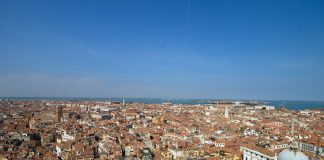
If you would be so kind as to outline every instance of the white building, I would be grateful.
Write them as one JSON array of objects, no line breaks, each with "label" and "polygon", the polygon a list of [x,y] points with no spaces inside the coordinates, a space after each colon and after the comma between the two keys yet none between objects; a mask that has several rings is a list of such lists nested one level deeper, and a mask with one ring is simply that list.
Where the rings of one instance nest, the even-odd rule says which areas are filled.
[{"label": "white building", "polygon": [[324,147],[320,147],[315,145],[316,144],[312,144],[304,142],[298,142],[298,148],[302,151],[303,151],[309,152],[316,153],[318,149],[320,155],[323,156],[324,156]]},{"label": "white building", "polygon": [[76,139],[74,138],[76,137],[71,134],[69,134],[65,131],[63,131],[62,138],[63,143],[64,142],[72,140]]},{"label": "white building", "polygon": [[268,152],[266,151],[263,151],[267,149],[258,149],[258,147],[253,147],[253,149],[249,147],[250,148],[243,146],[241,146],[240,150],[243,151],[243,160],[277,160],[277,156],[276,153],[272,152],[269,149]]},{"label": "white building", "polygon": [[273,110],[276,108],[274,106],[261,105],[253,107],[258,110],[264,109],[267,110]]},{"label": "white building", "polygon": [[215,146],[216,147],[224,148],[225,146],[225,141],[220,140],[217,140],[217,142],[216,140],[214,144]]}]

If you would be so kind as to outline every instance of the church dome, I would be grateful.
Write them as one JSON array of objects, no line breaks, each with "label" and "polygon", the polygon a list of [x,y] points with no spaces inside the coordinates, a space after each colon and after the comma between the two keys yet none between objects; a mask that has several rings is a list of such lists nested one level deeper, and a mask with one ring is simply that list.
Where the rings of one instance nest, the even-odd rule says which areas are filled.
[{"label": "church dome", "polygon": [[298,147],[296,143],[292,143],[289,149],[286,149],[280,152],[278,156],[278,160],[308,160],[308,158],[305,154],[298,150]]}]

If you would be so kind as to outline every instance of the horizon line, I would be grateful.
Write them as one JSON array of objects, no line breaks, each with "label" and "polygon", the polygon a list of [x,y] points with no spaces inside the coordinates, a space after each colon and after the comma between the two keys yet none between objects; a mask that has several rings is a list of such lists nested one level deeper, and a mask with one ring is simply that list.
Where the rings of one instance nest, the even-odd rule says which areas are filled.
[{"label": "horizon line", "polygon": [[175,98],[157,97],[113,97],[115,96],[107,97],[97,97],[73,96],[69,97],[71,96],[0,96],[0,99],[7,98],[22,98],[39,99],[54,98],[58,99],[62,98],[75,99],[111,99],[109,98],[116,99],[153,99],[170,100],[174,99],[175,100],[219,100],[238,101],[307,101],[320,102],[324,102],[324,100],[319,100],[293,99],[253,99],[235,98]]}]

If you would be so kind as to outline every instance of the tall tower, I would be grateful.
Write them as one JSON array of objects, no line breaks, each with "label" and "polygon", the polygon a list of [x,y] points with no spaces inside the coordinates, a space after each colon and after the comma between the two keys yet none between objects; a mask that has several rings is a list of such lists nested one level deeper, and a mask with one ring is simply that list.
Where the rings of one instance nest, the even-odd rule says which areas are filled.
[{"label": "tall tower", "polygon": [[123,107],[125,107],[125,99],[123,99],[122,104]]},{"label": "tall tower", "polygon": [[146,128],[148,126],[146,118],[144,118],[143,123],[143,127]]},{"label": "tall tower", "polygon": [[295,123],[295,119],[293,116],[292,120],[292,124],[290,125],[292,125],[291,130],[292,128],[291,133],[292,139],[294,142],[294,136],[295,132],[294,129]]},{"label": "tall tower", "polygon": [[228,107],[225,108],[224,116],[227,118],[229,117],[229,114]]},{"label": "tall tower", "polygon": [[58,122],[62,122],[63,116],[63,106],[59,106],[58,109],[57,114],[57,118]]},{"label": "tall tower", "polygon": [[110,97],[108,102],[107,103],[108,105],[112,105],[112,98]]},{"label": "tall tower", "polygon": [[25,110],[26,115],[25,116],[26,121],[25,122],[25,127],[28,128],[29,128],[30,118],[30,113],[26,111]]}]

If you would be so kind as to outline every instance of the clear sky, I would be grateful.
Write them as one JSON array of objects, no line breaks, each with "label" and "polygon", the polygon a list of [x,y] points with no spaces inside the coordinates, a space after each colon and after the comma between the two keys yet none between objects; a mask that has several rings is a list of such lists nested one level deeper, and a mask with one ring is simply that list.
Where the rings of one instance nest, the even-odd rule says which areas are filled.
[{"label": "clear sky", "polygon": [[231,0],[106,0],[88,1],[84,0],[70,1],[45,0],[30,1],[0,0],[0,96],[28,96],[109,97],[203,98],[254,99],[324,100],[324,0],[247,0],[243,1]]}]

